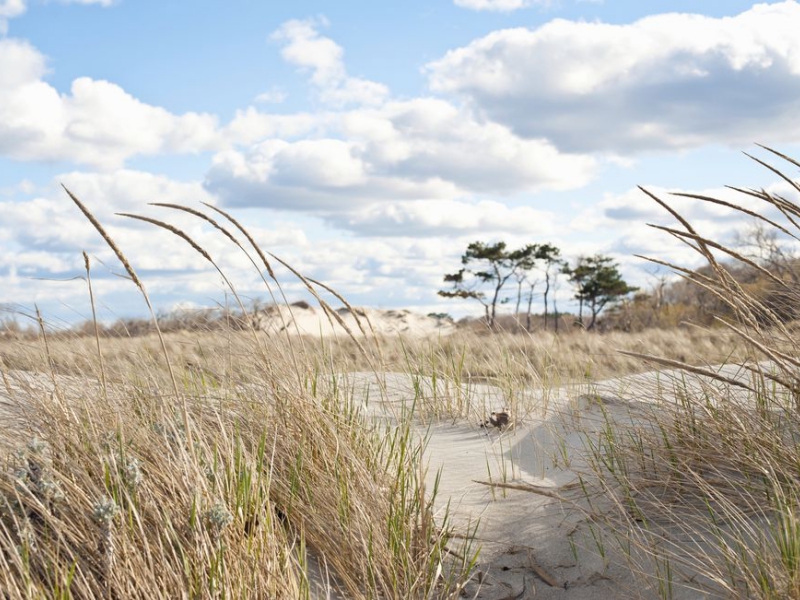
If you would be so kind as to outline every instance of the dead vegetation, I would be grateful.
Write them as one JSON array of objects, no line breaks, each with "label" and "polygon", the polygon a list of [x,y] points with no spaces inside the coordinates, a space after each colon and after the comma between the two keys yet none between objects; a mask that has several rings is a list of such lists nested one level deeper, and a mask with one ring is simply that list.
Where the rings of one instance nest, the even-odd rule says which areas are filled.
[{"label": "dead vegetation", "polygon": [[[670,264],[699,295],[715,326],[620,327],[598,334],[575,330],[526,334],[466,330],[436,340],[362,337],[321,340],[255,331],[244,318],[237,327],[160,328],[154,314],[150,331],[108,338],[88,324],[82,331],[53,335],[38,319],[36,335],[9,335],[0,341],[4,435],[0,441],[4,465],[0,481],[0,586],[7,598],[70,597],[313,597],[331,589],[347,598],[456,598],[469,578],[475,555],[468,535],[453,532],[446,515],[433,511],[436,489],[425,488],[421,443],[405,419],[389,425],[364,418],[336,376],[347,371],[398,371],[453,383],[490,382],[504,390],[545,389],[639,372],[659,365],[673,369],[672,397],[646,387],[635,391],[654,408],[623,424],[610,418],[585,440],[591,468],[572,490],[592,504],[592,527],[602,528],[593,551],[603,554],[603,544],[616,544],[636,577],[654,581],[660,597],[671,598],[689,592],[723,597],[800,598],[800,352],[793,320],[800,298],[792,260],[768,268],[756,257],[702,236],[662,198],[652,198],[673,215],[678,225],[664,232],[679,237],[704,257],[709,266],[694,272]],[[727,206],[799,242],[800,206],[760,190],[740,190],[763,203],[764,215],[735,205]],[[251,258],[270,294],[280,302],[281,290],[271,275],[272,256],[253,245],[242,226],[222,212],[223,222],[203,217]],[[330,290],[297,274],[333,320],[337,314],[322,298]],[[135,285],[147,295],[132,266],[120,255]],[[700,374],[709,385],[686,385],[688,374]],[[539,494],[540,489],[511,482],[501,486]],[[464,416],[463,405],[443,408],[449,416]],[[667,311],[669,325],[687,320]]]},{"label": "dead vegetation", "polygon": [[[5,598],[188,597],[310,598],[332,594],[350,598],[445,598],[457,595],[474,559],[469,540],[453,540],[447,514],[433,514],[436,489],[425,488],[421,440],[412,435],[408,422],[381,426],[360,414],[345,391],[330,384],[337,375],[323,350],[312,353],[309,340],[259,336],[254,329],[195,332],[183,337],[161,331],[153,314],[153,335],[112,339],[101,337],[97,328],[86,328],[95,335],[52,335],[37,314],[38,334],[2,340],[2,422],[6,432],[0,441],[4,466],[0,475],[0,587]],[[266,272],[264,283],[270,293],[281,294],[265,253],[256,246],[248,248],[218,222],[212,223]],[[117,254],[139,292],[147,300],[146,286],[104,229],[77,198],[71,197]],[[353,350],[366,365],[377,359],[374,351],[353,337]],[[239,236],[250,239],[244,227],[223,213]],[[192,239],[159,221],[150,220],[193,244]],[[312,294],[319,287],[297,274]]]}]

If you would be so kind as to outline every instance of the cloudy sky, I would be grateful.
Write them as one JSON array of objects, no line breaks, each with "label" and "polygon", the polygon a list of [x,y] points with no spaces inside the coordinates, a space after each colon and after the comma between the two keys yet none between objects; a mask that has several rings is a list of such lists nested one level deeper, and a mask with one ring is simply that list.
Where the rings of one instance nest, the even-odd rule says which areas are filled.
[{"label": "cloudy sky", "polygon": [[[73,322],[90,316],[81,251],[89,253],[104,318],[143,313],[143,305],[112,253],[59,186],[66,185],[97,215],[139,272],[159,309],[182,304],[207,306],[226,301],[224,284],[201,256],[172,234],[114,213],[134,213],[162,219],[183,228],[217,259],[245,298],[266,294],[246,257],[201,220],[147,203],[168,201],[202,209],[204,201],[232,212],[262,245],[310,276],[330,284],[356,304],[458,313],[478,308],[436,297],[444,273],[458,269],[460,254],[470,241],[552,242],[569,258],[600,252],[615,256],[629,281],[646,287],[653,268],[632,256],[635,252],[691,264],[691,253],[644,223],[669,221],[635,186],[644,185],[658,193],[680,190],[724,194],[723,185],[784,188],[774,176],[742,155],[762,143],[800,157],[800,5],[794,1],[754,3],[737,0],[421,0],[374,2],[303,0],[288,2],[122,0],[0,0],[0,305],[27,311],[36,303],[54,322]],[[707,233],[723,238],[748,225],[717,210],[683,201],[676,204]],[[301,297],[298,286],[286,277],[289,297]]]}]

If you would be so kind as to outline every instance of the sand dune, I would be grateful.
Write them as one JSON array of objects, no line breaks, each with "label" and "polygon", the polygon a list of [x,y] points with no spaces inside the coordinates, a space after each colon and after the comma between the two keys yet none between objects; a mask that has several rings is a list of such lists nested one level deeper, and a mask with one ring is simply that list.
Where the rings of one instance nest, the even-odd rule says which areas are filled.
[{"label": "sand dune", "polygon": [[[528,389],[525,413],[515,415],[515,428],[504,432],[479,426],[487,414],[509,406],[502,390],[485,384],[446,389],[429,379],[397,373],[355,373],[345,376],[354,392],[363,394],[365,410],[375,418],[394,419],[413,404],[422,415],[428,402],[442,402],[447,394],[459,393],[468,400],[472,417],[453,421],[417,419],[417,435],[427,439],[426,458],[428,462],[427,485],[431,488],[440,472],[438,508],[466,530],[478,523],[477,536],[482,551],[475,578],[467,587],[465,597],[486,600],[517,598],[562,599],[575,600],[660,597],[656,577],[632,574],[628,559],[609,537],[604,557],[598,552],[593,533],[603,529],[590,516],[591,511],[581,491],[581,482],[594,478],[587,462],[587,442],[596,441],[609,424],[623,426],[641,421],[662,402],[674,397],[673,383],[696,388],[719,384],[702,377],[663,371],[547,391],[547,395]],[[690,582],[686,588],[675,585],[671,597],[677,600],[711,596],[697,592]],[[688,571],[676,575],[675,583],[689,582],[699,574]],[[723,369],[731,378],[742,374],[732,365]],[[383,388],[383,400],[376,400],[376,390]],[[603,506],[602,499],[592,507],[593,511]]]},{"label": "sand dune", "polygon": [[259,313],[255,320],[258,329],[272,333],[288,332],[293,335],[305,335],[321,337],[344,336],[350,332],[357,336],[373,334],[388,336],[400,335],[418,337],[441,335],[447,335],[455,331],[455,326],[450,319],[422,315],[408,310],[384,310],[369,308],[339,308],[328,314],[321,308],[311,306],[304,302],[300,302],[290,305],[275,305],[268,307]]},{"label": "sand dune", "polygon": [[[407,417],[411,409],[416,435],[426,440],[427,486],[430,491],[440,473],[439,490],[435,505],[441,517],[447,511],[459,528],[468,531],[477,525],[476,533],[481,552],[474,578],[467,586],[465,597],[486,600],[525,598],[578,600],[659,597],[656,580],[632,573],[625,558],[611,542],[604,557],[593,545],[598,526],[580,490],[582,481],[593,477],[586,459],[586,442],[597,438],[608,424],[630,424],[659,407],[646,399],[670,397],[671,372],[649,373],[602,382],[549,390],[546,395],[537,390],[515,391],[518,404],[526,407],[524,411],[513,415],[514,427],[504,431],[480,426],[489,412],[508,408],[509,402],[501,389],[487,384],[456,385],[404,373],[356,373],[339,376],[366,415],[376,420],[393,422]],[[7,417],[24,410],[26,393],[49,389],[53,383],[47,376],[21,372],[8,372],[6,392],[0,391],[0,402]],[[447,420],[429,417],[436,405],[456,396],[468,409],[469,418]],[[677,600],[709,596],[676,585],[671,596]],[[683,375],[682,385],[713,385],[707,379]],[[679,576],[688,581],[697,574],[686,571]],[[734,367],[728,367],[730,377],[737,375]],[[601,499],[591,510],[602,507]],[[328,591],[321,596],[336,597]]]}]

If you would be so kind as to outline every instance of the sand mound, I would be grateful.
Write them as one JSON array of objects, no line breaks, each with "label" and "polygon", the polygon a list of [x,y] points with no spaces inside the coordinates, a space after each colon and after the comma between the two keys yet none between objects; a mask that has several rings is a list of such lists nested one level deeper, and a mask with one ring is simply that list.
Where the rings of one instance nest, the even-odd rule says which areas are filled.
[{"label": "sand mound", "polygon": [[[633,573],[625,550],[595,517],[608,507],[596,496],[590,506],[580,488],[592,476],[586,460],[587,444],[595,444],[611,425],[639,424],[652,410],[659,410],[659,403],[644,401],[659,395],[676,398],[669,381],[701,390],[717,383],[688,374],[666,371],[640,374],[597,383],[545,390],[513,390],[513,397],[504,389],[483,383],[456,383],[401,373],[342,373],[337,385],[352,392],[352,399],[365,415],[379,422],[398,422],[412,411],[417,435],[426,440],[427,490],[439,483],[435,507],[441,517],[447,513],[460,530],[474,531],[481,553],[472,579],[464,591],[465,597],[481,600],[524,598],[578,600],[662,597],[658,580],[649,573]],[[25,395],[51,386],[50,378],[38,373],[9,372],[6,394],[0,391],[0,415],[12,416],[25,408]],[[427,332],[436,331],[436,319],[415,316],[407,311],[364,311],[377,331],[390,334],[413,333],[416,323],[428,324]],[[329,335],[342,333],[325,324],[319,310],[293,306],[291,326],[313,335],[314,327]],[[676,600],[711,597],[696,590],[698,574],[684,564],[681,572],[676,571],[670,597]],[[480,425],[491,412],[511,408],[515,426],[502,431]],[[443,403],[456,399],[466,408],[467,418],[440,419],[433,416]],[[732,378],[743,376],[732,365],[719,370]],[[330,589],[316,590],[314,597],[337,597]],[[350,311],[342,315],[356,325]],[[513,411],[515,402],[525,411]],[[599,536],[605,538],[600,552]]]},{"label": "sand mound", "polygon": [[451,319],[423,315],[406,310],[384,310],[369,308],[341,308],[334,310],[335,314],[328,315],[323,309],[311,306],[304,302],[298,302],[291,305],[273,305],[260,312],[255,319],[257,329],[271,333],[288,332],[292,335],[306,335],[318,337],[347,336],[347,330],[358,336],[370,335],[424,337],[449,334],[455,332],[455,326]]},{"label": "sand mound", "polygon": [[[464,596],[479,600],[526,598],[577,600],[661,597],[656,577],[631,572],[630,558],[615,541],[613,533],[603,528],[592,515],[607,508],[599,497],[589,506],[580,486],[592,477],[586,450],[605,434],[610,424],[626,426],[645,422],[659,404],[650,400],[661,394],[666,398],[676,397],[669,382],[679,381],[688,388],[702,389],[718,384],[702,377],[663,371],[549,390],[515,390],[516,400],[527,407],[523,414],[514,414],[515,426],[505,431],[480,426],[489,413],[513,406],[514,399],[501,389],[487,384],[446,385],[430,378],[397,373],[351,373],[343,376],[367,415],[393,421],[413,407],[415,411],[417,435],[426,440],[427,484],[430,490],[438,482],[437,507],[441,515],[448,513],[456,525],[475,532],[481,551],[474,578],[468,585]],[[426,411],[457,395],[468,407],[469,418],[440,420],[423,416]],[[671,596],[674,600],[710,597],[696,590],[697,573],[686,567],[674,576],[676,585]],[[598,550],[597,534],[606,537],[602,552]],[[719,370],[736,378],[734,365]]]}]

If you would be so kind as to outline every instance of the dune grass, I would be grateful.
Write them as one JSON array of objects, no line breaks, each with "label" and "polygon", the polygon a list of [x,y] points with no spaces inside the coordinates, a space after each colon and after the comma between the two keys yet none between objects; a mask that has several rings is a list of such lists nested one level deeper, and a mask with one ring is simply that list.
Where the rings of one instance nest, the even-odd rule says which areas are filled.
[{"label": "dune grass", "polygon": [[[734,336],[740,355],[728,359],[724,368],[703,371],[684,368],[672,372],[660,395],[652,385],[639,391],[653,406],[626,421],[608,419],[600,435],[587,440],[593,467],[585,477],[586,486],[605,500],[604,523],[614,535],[609,537],[639,576],[655,583],[662,598],[704,596],[728,598],[800,599],[800,345],[795,330],[780,317],[800,302],[800,290],[791,269],[770,271],[770,279],[786,306],[771,306],[764,301],[764,294],[737,283],[722,259],[753,265],[739,250],[704,237],[664,199],[651,196],[678,222],[675,228],[660,228],[684,241],[708,261],[711,275],[698,275],[675,265],[670,266],[727,304],[736,318],[718,321]],[[743,218],[755,218],[778,231],[787,243],[798,242],[800,205],[762,190],[739,190],[750,199],[758,199],[761,209],[694,195],[696,201],[722,204]],[[777,168],[766,165],[799,191],[797,184]],[[777,153],[773,153],[795,168],[799,163]],[[676,366],[669,360],[655,360],[667,368]]]},{"label": "dune grass", "polygon": [[[453,530],[447,511],[436,510],[436,486],[426,487],[424,443],[414,428],[415,419],[480,419],[468,397],[471,386],[491,385],[501,390],[512,416],[542,409],[549,390],[666,367],[656,385],[645,383],[627,392],[639,408],[622,419],[611,411],[584,437],[587,465],[573,494],[552,493],[570,509],[582,505],[589,521],[589,545],[574,550],[616,557],[661,597],[800,598],[800,348],[795,329],[785,324],[786,310],[767,304],[761,291],[737,284],[721,259],[751,261],[736,250],[701,235],[662,199],[654,197],[679,223],[665,232],[684,240],[706,259],[712,270],[703,274],[668,265],[727,304],[736,316],[709,330],[691,327],[636,333],[538,332],[532,335],[466,332],[434,339],[378,338],[361,322],[359,334],[321,341],[288,334],[270,337],[250,328],[161,333],[131,339],[52,335],[39,319],[39,337],[0,340],[0,372],[7,403],[0,408],[5,433],[0,439],[0,588],[8,598],[178,597],[359,598],[457,598],[472,574],[477,548],[467,532]],[[416,382],[415,411],[384,420],[369,417],[341,375],[356,371],[406,373]],[[286,302],[271,266],[281,260],[261,250],[234,217],[217,210],[224,222],[192,209],[169,205],[206,221],[249,257],[274,300]],[[798,241],[799,205],[761,190],[740,190],[763,203],[764,215],[747,206],[725,205]],[[800,292],[791,269],[768,274],[786,306],[800,304]],[[72,197],[119,256],[140,294],[147,295],[130,262],[77,198]],[[293,271],[333,320],[338,317],[324,300],[332,290]],[[183,232],[161,220],[148,221],[184,239],[215,266],[214,259]]]},{"label": "dune grass", "polygon": [[[0,441],[4,465],[0,479],[0,588],[6,598],[182,597],[347,598],[447,598],[457,596],[476,556],[469,539],[453,539],[447,513],[433,510],[437,489],[426,488],[422,440],[412,432],[410,419],[389,424],[363,416],[345,388],[330,384],[338,375],[323,350],[311,352],[309,340],[263,337],[252,331],[189,339],[161,335],[142,340],[50,339],[43,325],[38,338],[4,344],[1,372],[6,401],[0,413],[5,432]],[[116,253],[148,305],[146,289],[116,244],[78,199],[70,195]],[[242,245],[225,229],[228,238],[272,274],[265,252]],[[378,356],[355,338],[352,345],[364,365],[373,365]],[[270,293],[281,293],[277,282],[263,279]],[[165,227],[194,246],[194,242],[175,228]],[[240,234],[247,231],[231,218]],[[299,276],[310,289],[315,284]]]}]

